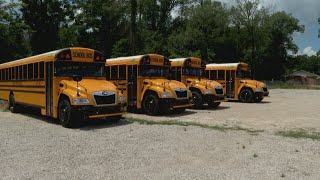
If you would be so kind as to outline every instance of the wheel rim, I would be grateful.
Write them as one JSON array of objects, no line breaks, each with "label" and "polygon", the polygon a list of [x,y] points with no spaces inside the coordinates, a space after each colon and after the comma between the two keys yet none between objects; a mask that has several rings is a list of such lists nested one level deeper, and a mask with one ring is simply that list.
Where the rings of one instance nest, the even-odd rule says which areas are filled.
[{"label": "wheel rim", "polygon": [[251,96],[249,92],[248,91],[244,91],[242,94],[242,98],[246,101],[247,101],[251,100]]},{"label": "wheel rim", "polygon": [[60,114],[59,112],[61,122],[66,122],[69,117],[69,115],[68,106],[64,104],[62,105],[61,106],[59,110]]},{"label": "wheel rim", "polygon": [[199,104],[199,98],[195,95],[193,95],[191,102],[192,104],[197,105]]},{"label": "wheel rim", "polygon": [[148,112],[153,112],[155,107],[155,102],[153,98],[149,97],[146,99],[146,102],[145,107]]}]

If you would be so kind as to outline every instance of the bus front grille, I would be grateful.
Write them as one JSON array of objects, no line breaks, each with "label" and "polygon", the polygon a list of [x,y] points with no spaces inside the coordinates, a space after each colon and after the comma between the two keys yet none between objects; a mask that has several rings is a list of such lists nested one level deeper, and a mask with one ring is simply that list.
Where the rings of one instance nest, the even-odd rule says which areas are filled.
[{"label": "bus front grille", "polygon": [[216,90],[216,94],[223,94],[223,89],[217,89],[216,87],[215,92]]},{"label": "bus front grille", "polygon": [[113,95],[104,96],[94,95],[95,100],[97,105],[108,105],[117,103],[115,101],[116,99],[115,94],[111,94]]},{"label": "bus front grille", "polygon": [[187,98],[188,97],[187,92],[187,90],[183,91],[175,91],[175,92],[177,96],[177,98]]}]

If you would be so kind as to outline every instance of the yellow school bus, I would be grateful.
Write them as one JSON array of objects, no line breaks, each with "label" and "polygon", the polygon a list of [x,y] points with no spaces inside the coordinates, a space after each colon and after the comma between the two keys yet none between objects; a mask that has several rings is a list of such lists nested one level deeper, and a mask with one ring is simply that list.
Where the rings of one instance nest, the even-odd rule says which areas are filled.
[{"label": "yellow school bus", "polygon": [[192,93],[192,104],[197,108],[203,107],[203,104],[207,103],[209,107],[213,107],[214,108],[219,106],[221,102],[226,101],[224,95],[223,86],[219,83],[215,81],[205,78],[205,73],[206,63],[198,58],[191,57],[187,58],[170,59],[171,63],[170,74],[171,78],[184,83],[189,89]]},{"label": "yellow school bus", "polygon": [[6,63],[0,65],[0,99],[7,100],[11,112],[17,112],[22,105],[36,107],[41,109],[41,115],[50,116],[59,120],[64,127],[73,127],[79,120],[87,118],[93,118],[110,117],[114,121],[120,119],[125,105],[126,99],[117,88],[114,84],[105,80],[105,56],[100,52],[92,49],[82,48],[66,48]]},{"label": "yellow school bus", "polygon": [[127,97],[128,111],[142,111],[149,115],[156,115],[167,111],[172,108],[178,112],[183,112],[186,108],[191,107],[190,101],[191,97],[191,93],[183,83],[173,80],[168,79],[169,75],[170,61],[166,57],[155,54],[145,54],[147,55],[142,55],[127,57],[122,57],[106,60],[106,64],[107,80],[113,81],[118,87]]},{"label": "yellow school bus", "polygon": [[244,63],[228,63],[224,64],[206,64],[206,74],[209,79],[217,81],[223,85],[226,93],[227,99],[232,100],[239,100],[246,103],[253,102],[261,102],[265,96],[269,96],[269,92],[267,86],[263,82],[252,80],[251,71],[248,64]]}]

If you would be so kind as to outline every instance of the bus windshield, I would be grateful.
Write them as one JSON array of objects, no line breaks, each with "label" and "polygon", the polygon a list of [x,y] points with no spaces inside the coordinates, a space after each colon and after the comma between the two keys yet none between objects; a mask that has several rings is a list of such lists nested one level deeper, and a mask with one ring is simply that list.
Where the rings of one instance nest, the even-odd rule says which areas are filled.
[{"label": "bus windshield", "polygon": [[159,66],[153,66],[143,65],[139,67],[139,76],[158,77],[169,77],[169,67]]},{"label": "bus windshield", "polygon": [[204,77],[205,75],[205,69],[203,68],[186,67],[185,67],[183,69],[183,74],[184,76],[197,77]]},{"label": "bus windshield", "polygon": [[105,67],[104,63],[93,63],[73,62],[56,62],[55,65],[55,76],[65,76],[70,77],[76,75],[82,76],[85,77],[104,77],[105,75]]},{"label": "bus windshield", "polygon": [[237,70],[237,78],[250,79],[252,78],[251,73],[250,71],[244,70]]}]

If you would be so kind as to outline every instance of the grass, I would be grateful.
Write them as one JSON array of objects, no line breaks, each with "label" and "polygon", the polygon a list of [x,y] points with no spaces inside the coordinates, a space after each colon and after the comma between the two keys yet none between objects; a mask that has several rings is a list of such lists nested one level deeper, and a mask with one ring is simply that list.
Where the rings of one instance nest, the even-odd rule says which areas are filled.
[{"label": "grass", "polygon": [[271,89],[305,89],[316,90],[320,90],[320,86],[314,86],[298,85],[293,85],[288,83],[282,82],[278,82],[276,83],[268,83],[268,88]]},{"label": "grass", "polygon": [[218,126],[216,125],[214,126],[203,124],[192,122],[183,122],[174,120],[170,121],[154,121],[142,119],[132,118],[127,118],[127,121],[132,122],[136,122],[140,124],[151,125],[168,125],[187,126],[192,126],[215,130],[224,132],[225,131],[229,130],[232,131],[245,131],[253,135],[255,135],[259,133],[259,132],[263,132],[263,130],[253,130],[245,128],[237,127],[230,127]]},{"label": "grass", "polygon": [[278,135],[286,137],[301,139],[305,139],[320,140],[320,132],[309,132],[302,130],[298,131],[280,131],[276,134]]}]

